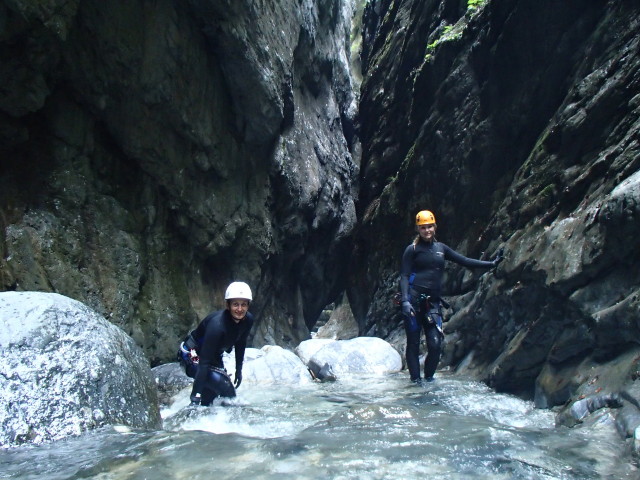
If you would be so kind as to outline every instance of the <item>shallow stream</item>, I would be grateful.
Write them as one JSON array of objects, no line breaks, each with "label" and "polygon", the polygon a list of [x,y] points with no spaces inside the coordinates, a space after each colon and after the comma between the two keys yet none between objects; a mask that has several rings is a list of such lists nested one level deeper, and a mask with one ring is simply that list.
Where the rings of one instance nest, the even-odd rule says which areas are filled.
[{"label": "shallow stream", "polygon": [[236,399],[200,408],[188,407],[188,392],[182,392],[170,409],[163,410],[164,426],[163,431],[132,431],[124,427],[112,427],[48,445],[0,451],[0,478],[5,479],[194,480],[227,479],[412,479],[432,477],[439,479],[637,479],[640,475],[611,424],[611,415],[601,410],[599,420],[589,429],[555,428],[553,412],[534,409],[532,403],[494,392],[480,383],[440,374],[438,381],[423,387],[411,385],[405,372],[397,375],[353,378],[336,382],[296,387],[241,385]]}]

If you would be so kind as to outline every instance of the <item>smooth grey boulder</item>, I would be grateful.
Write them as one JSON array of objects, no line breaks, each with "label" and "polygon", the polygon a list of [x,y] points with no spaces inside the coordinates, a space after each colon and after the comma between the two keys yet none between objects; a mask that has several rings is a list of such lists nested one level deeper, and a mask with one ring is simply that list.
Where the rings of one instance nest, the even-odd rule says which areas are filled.
[{"label": "smooth grey boulder", "polygon": [[310,360],[316,352],[327,345],[336,341],[333,339],[321,338],[315,338],[307,340],[302,342],[296,347],[295,352],[304,364],[308,364]]},{"label": "smooth grey boulder", "polygon": [[[312,382],[312,378],[306,366],[296,354],[279,346],[271,345],[265,345],[261,349],[249,348],[245,351],[245,357],[242,374],[243,375],[242,386],[249,385],[271,384],[294,385],[302,385]],[[235,359],[234,352],[224,355],[225,366],[230,374],[235,374]]]},{"label": "smooth grey boulder", "polygon": [[0,299],[0,374],[3,380],[0,386],[0,446],[6,447],[56,440],[107,424],[120,424],[141,428],[155,428],[161,425],[156,390],[148,362],[142,351],[127,334],[81,303],[58,294],[31,292],[2,292]]},{"label": "smooth grey boulder", "polygon": [[348,340],[333,341],[324,346],[311,356],[307,366],[317,376],[325,377],[327,372],[333,377],[339,378],[353,374],[383,374],[399,372],[402,368],[402,360],[400,355],[388,342],[376,337],[360,337]]}]

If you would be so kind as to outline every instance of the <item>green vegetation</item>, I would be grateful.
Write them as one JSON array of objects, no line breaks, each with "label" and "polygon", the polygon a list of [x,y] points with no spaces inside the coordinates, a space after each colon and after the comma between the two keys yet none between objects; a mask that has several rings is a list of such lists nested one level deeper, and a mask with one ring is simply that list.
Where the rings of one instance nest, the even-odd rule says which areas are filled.
[{"label": "green vegetation", "polygon": [[555,184],[549,184],[540,191],[538,195],[541,197],[551,197],[554,195],[555,189]]},{"label": "green vegetation", "polygon": [[487,0],[468,0],[467,3],[467,9],[470,10],[477,10],[487,2]]},{"label": "green vegetation", "polygon": [[442,27],[439,37],[434,40],[426,46],[423,64],[412,73],[414,79],[426,64],[431,62],[435,53],[436,48],[443,43],[460,40],[467,26],[469,19],[477,14],[482,7],[490,1],[488,0],[467,0],[467,13],[462,17],[453,25],[446,25]]},{"label": "green vegetation", "polygon": [[448,25],[444,26],[442,31],[442,35],[431,43],[427,45],[427,50],[425,54],[425,58],[430,55],[437,46],[442,43],[449,41],[454,41],[460,39],[465,28],[466,28],[466,24],[462,22],[459,22],[454,25]]},{"label": "green vegetation", "polygon": [[408,170],[414,162],[416,153],[416,149],[417,147],[415,142],[410,148],[402,162],[396,176],[403,175],[401,176],[405,178]]}]

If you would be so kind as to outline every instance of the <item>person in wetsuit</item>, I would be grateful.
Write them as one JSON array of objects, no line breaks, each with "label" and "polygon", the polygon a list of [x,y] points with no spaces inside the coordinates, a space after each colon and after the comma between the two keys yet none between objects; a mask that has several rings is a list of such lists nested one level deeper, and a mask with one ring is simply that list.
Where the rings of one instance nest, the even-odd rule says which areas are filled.
[{"label": "person in wetsuit", "polygon": [[403,316],[407,341],[406,350],[406,360],[412,382],[421,384],[419,357],[421,330],[424,328],[428,351],[424,366],[424,377],[427,382],[431,382],[439,361],[444,334],[442,330],[442,311],[441,284],[446,259],[468,268],[492,268],[497,266],[502,259],[502,251],[491,261],[476,260],[465,257],[444,244],[436,240],[435,233],[437,227],[435,217],[431,211],[423,210],[416,215],[417,238],[404,250],[401,263],[400,284]]},{"label": "person in wetsuit", "polygon": [[[242,381],[242,370],[245,350],[249,333],[255,321],[254,317],[248,310],[252,297],[251,288],[245,282],[233,282],[228,287],[225,293],[226,309],[213,312],[206,316],[191,334],[197,345],[197,352],[199,359],[190,398],[192,405],[208,406],[217,397],[236,397],[235,389],[239,387]],[[233,385],[223,365],[223,352],[229,352],[235,347],[236,369]]]}]

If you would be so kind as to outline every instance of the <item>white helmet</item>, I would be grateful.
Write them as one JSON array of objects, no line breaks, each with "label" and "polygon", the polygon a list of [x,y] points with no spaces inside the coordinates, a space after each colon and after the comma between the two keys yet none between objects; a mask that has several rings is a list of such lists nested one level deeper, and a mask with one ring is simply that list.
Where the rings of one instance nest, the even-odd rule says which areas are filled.
[{"label": "white helmet", "polygon": [[232,282],[227,288],[225,294],[225,300],[234,299],[245,299],[252,302],[252,293],[249,285],[243,282]]}]

